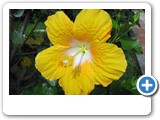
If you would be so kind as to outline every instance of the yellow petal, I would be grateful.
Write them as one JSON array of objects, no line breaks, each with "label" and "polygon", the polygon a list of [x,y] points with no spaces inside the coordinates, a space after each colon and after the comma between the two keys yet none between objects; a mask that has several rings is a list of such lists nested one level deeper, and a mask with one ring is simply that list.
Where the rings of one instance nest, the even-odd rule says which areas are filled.
[{"label": "yellow petal", "polygon": [[83,10],[78,14],[74,23],[73,29],[74,33],[74,37],[79,40],[82,41],[86,41],[93,42],[91,41],[105,42],[109,39],[111,35],[110,35],[112,27],[112,22],[110,17],[108,13],[103,10],[99,10],[95,9],[94,10],[88,9],[87,10]]},{"label": "yellow petal", "polygon": [[46,30],[48,37],[52,44],[56,45],[57,44],[64,45],[68,45],[69,43],[70,42],[71,42],[73,34],[72,35],[73,31],[72,32],[73,28],[73,22],[66,16],[64,12],[61,11],[57,12],[53,15],[48,17],[46,21],[45,20]]},{"label": "yellow petal", "polygon": [[79,71],[76,71],[76,69],[70,68],[69,72],[68,70],[67,72],[61,79],[60,77],[59,83],[61,87],[62,87],[65,92],[65,94],[70,95],[87,94],[89,94],[94,88],[94,75],[93,75],[94,73],[91,67],[89,62],[87,61],[81,65]]},{"label": "yellow petal", "polygon": [[93,55],[92,59],[93,63],[92,66],[95,73],[95,80],[100,84],[101,84],[106,87],[109,84],[114,80],[117,80],[122,76],[126,69],[127,65],[126,58],[125,60],[125,55],[122,50],[122,49],[117,47],[116,45],[108,43],[98,43],[91,46],[92,57]]},{"label": "yellow petal", "polygon": [[47,49],[46,49],[39,53],[38,54],[35,59],[35,66],[42,75],[43,76],[47,79],[50,80],[54,80],[58,79],[64,75],[68,68],[65,67],[60,65],[61,60],[62,56],[66,55],[65,54],[64,51],[69,48],[65,47],[67,48],[61,46],[55,45],[57,46],[53,46]]}]

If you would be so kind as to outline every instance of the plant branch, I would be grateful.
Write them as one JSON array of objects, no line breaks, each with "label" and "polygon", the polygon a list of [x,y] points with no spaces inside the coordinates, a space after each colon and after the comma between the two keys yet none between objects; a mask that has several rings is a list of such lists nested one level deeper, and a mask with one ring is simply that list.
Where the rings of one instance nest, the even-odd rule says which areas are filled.
[{"label": "plant branch", "polygon": [[17,52],[18,48],[18,46],[15,46],[11,52],[9,63],[10,61],[10,65],[11,64],[16,52]]},{"label": "plant branch", "polygon": [[132,28],[132,26],[130,26],[121,36],[116,39],[117,42],[121,37],[122,37],[128,33]]},{"label": "plant branch", "polygon": [[33,73],[28,76],[24,78],[24,80],[28,80],[28,79],[32,78],[37,71],[36,69],[32,72]]},{"label": "plant branch", "polygon": [[[11,64],[14,57],[17,51],[22,48],[27,41],[30,37],[34,30],[37,26],[43,14],[44,13],[42,13],[37,21],[35,25],[28,36],[26,38],[21,45],[14,47],[12,53],[11,51],[10,64]],[[25,20],[24,19],[24,21],[25,21]]]},{"label": "plant branch", "polygon": [[35,52],[26,53],[20,54],[15,54],[18,55],[23,55],[21,56],[25,55],[29,55],[34,54],[39,52],[37,51]]},{"label": "plant branch", "polygon": [[22,34],[25,32],[28,21],[31,13],[31,10],[28,10],[26,14],[25,18],[22,25]]},{"label": "plant branch", "polygon": [[34,30],[37,26],[42,16],[42,14],[41,14],[35,25],[28,36],[26,37],[24,41],[19,47],[19,49],[25,44],[30,37],[31,35],[34,31]]}]

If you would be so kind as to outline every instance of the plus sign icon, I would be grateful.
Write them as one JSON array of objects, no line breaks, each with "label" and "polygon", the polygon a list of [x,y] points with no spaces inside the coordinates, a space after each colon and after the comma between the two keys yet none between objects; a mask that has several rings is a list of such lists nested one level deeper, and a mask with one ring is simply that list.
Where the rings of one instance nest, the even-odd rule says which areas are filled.
[{"label": "plus sign icon", "polygon": [[144,75],[140,77],[137,82],[137,88],[138,90],[142,95],[149,96],[155,93],[157,89],[158,86],[157,81],[154,77],[150,76],[146,76]]}]

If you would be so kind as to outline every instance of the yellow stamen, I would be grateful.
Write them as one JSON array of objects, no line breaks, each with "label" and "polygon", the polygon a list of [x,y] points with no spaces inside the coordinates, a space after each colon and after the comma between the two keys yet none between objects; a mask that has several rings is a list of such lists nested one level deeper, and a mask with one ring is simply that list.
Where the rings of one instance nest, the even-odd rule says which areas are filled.
[{"label": "yellow stamen", "polygon": [[84,52],[83,52],[80,59],[79,63],[75,68],[73,72],[74,72],[74,76],[72,77],[76,77],[78,75],[79,76],[81,71],[81,67],[80,66],[82,61],[83,55],[84,57]]},{"label": "yellow stamen", "polygon": [[81,53],[83,54],[81,56],[78,64],[73,71],[74,75],[73,77],[77,77],[77,74],[79,77],[81,70],[81,66],[80,66],[85,52],[86,49],[87,51],[87,47],[84,45],[82,45],[81,48],[73,57],[75,57]]},{"label": "yellow stamen", "polygon": [[74,59],[74,58],[75,57],[66,55],[64,56],[63,56],[61,61],[59,62],[59,66],[65,67],[66,68],[73,65]]}]

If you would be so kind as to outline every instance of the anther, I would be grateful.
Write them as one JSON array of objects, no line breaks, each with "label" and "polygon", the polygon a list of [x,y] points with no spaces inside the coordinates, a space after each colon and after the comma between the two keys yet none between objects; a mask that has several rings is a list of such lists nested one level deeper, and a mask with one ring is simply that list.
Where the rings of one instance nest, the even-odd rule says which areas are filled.
[{"label": "anther", "polygon": [[66,68],[73,65],[74,59],[74,57],[73,56],[69,56],[65,55],[65,57],[64,55],[59,63],[59,66],[65,67]]}]

